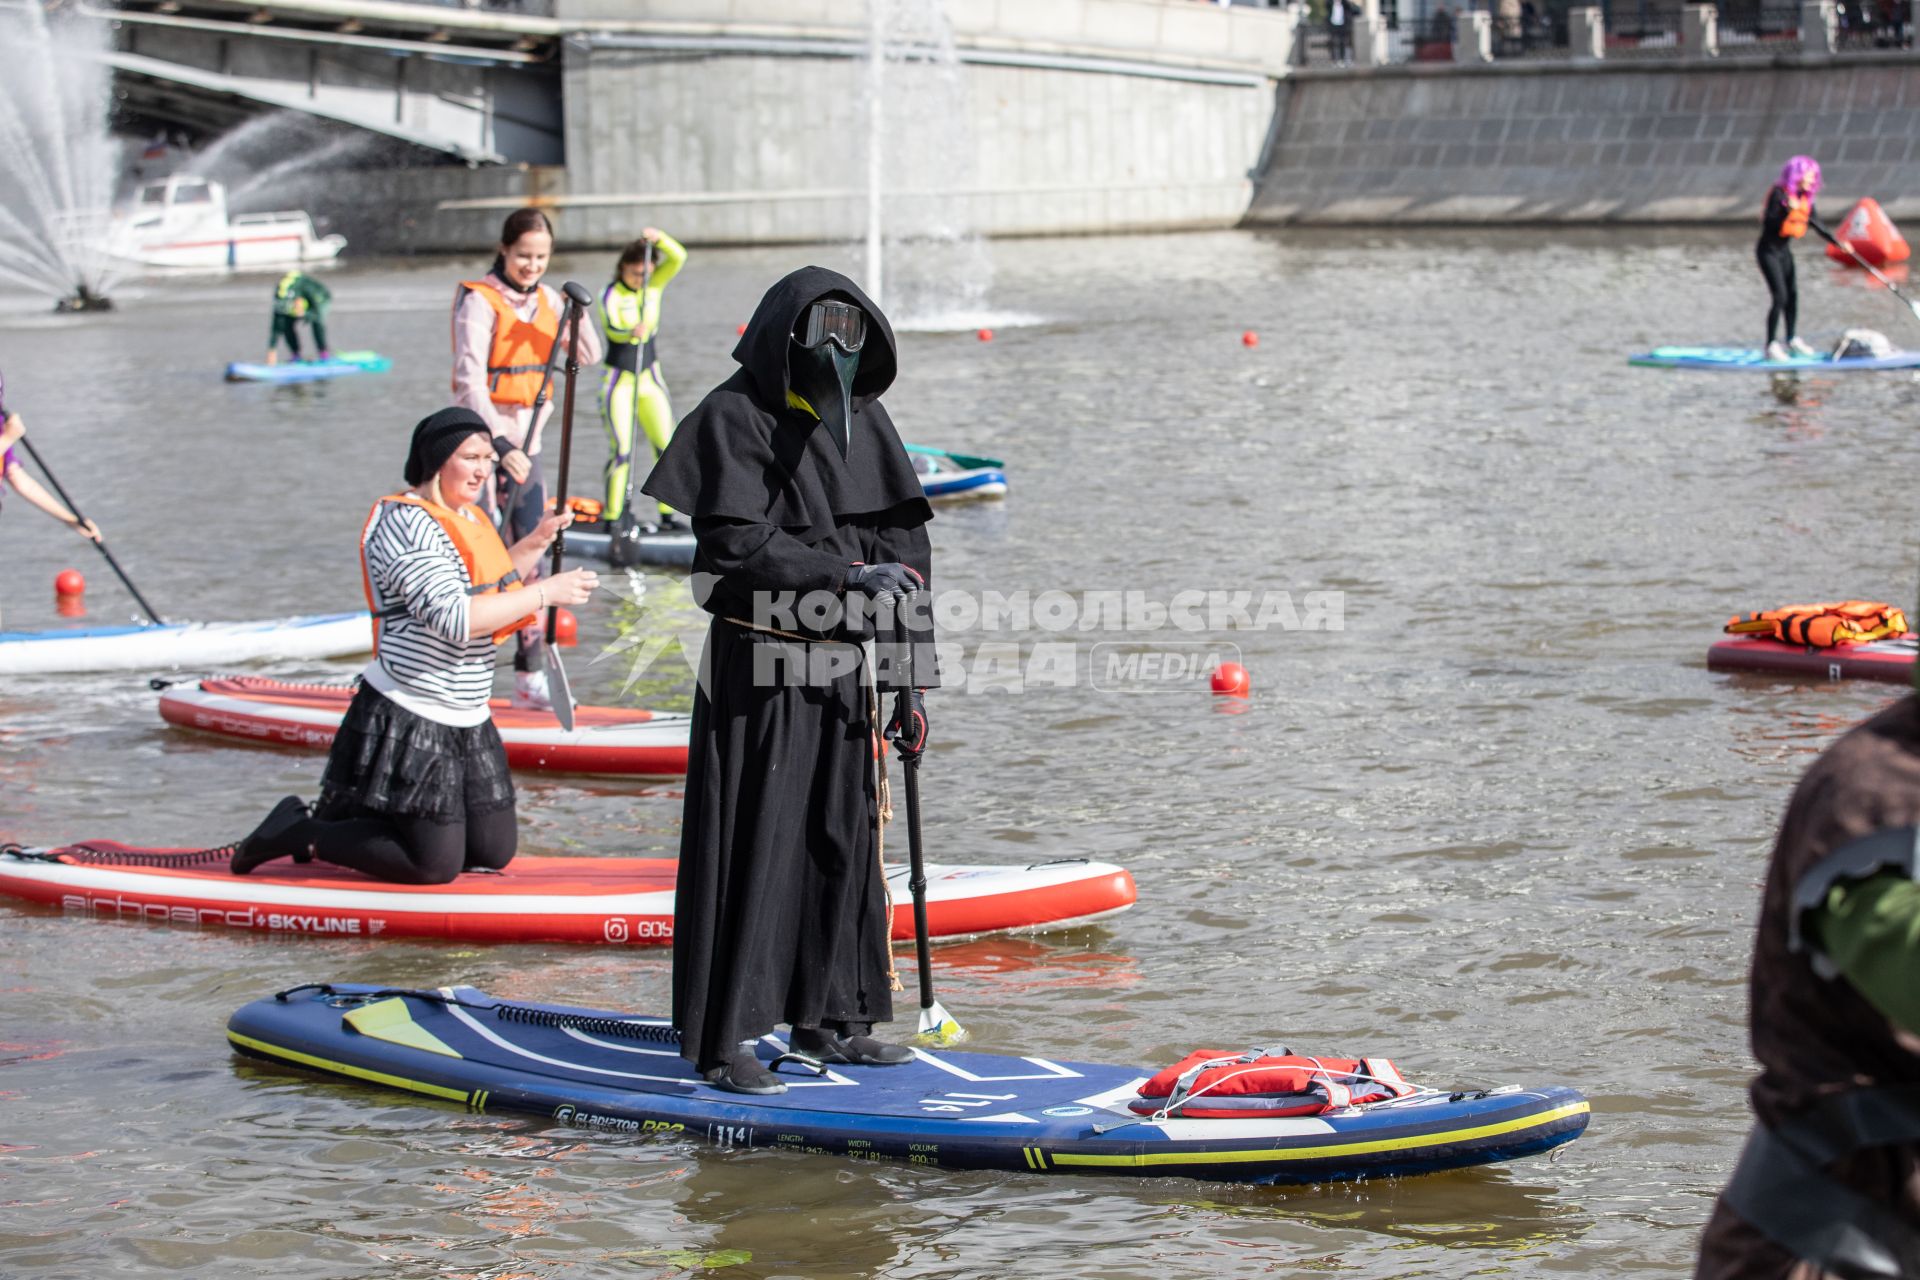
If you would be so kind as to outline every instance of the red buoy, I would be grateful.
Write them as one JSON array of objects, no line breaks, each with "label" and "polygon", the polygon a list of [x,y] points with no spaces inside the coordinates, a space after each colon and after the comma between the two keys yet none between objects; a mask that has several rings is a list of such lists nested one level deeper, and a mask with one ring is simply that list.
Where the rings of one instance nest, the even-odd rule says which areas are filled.
[{"label": "red buoy", "polygon": [[555,642],[562,646],[574,646],[577,642],[577,617],[566,607],[555,607]]},{"label": "red buoy", "polygon": [[68,568],[61,571],[55,578],[55,591],[58,596],[78,596],[84,593],[86,585],[83,575],[76,569]]},{"label": "red buoy", "polygon": [[1249,348],[1257,346],[1259,342],[1259,338],[1256,332],[1251,330],[1243,331],[1241,339],[1243,345]]},{"label": "red buoy", "polygon": [[1910,247],[1897,228],[1873,198],[1860,199],[1839,225],[1833,229],[1837,240],[1853,249],[1853,254],[1836,244],[1827,245],[1827,257],[1846,265],[1855,265],[1854,254],[1878,269],[1905,262],[1910,256]]},{"label": "red buoy", "polygon": [[991,342],[994,336],[993,331],[989,328],[981,328],[976,331],[977,340],[981,342]]},{"label": "red buoy", "polygon": [[1222,662],[1211,675],[1211,690],[1217,695],[1245,698],[1250,694],[1250,674],[1242,664],[1231,662]]},{"label": "red buoy", "polygon": [[736,327],[736,336],[744,335],[747,327],[743,322]]}]

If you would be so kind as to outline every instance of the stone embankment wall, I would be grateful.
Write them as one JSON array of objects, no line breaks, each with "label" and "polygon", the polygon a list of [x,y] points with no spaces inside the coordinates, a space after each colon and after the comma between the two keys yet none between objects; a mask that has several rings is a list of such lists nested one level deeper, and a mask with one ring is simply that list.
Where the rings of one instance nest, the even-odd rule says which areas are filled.
[{"label": "stone embankment wall", "polygon": [[1835,221],[1854,198],[1871,194],[1895,217],[1920,215],[1920,58],[1908,53],[1826,56],[1780,55],[1764,60],[1533,64],[1388,68],[1358,73],[1298,73],[1279,83],[1269,151],[1247,221],[1252,224],[1315,223],[1706,221],[1756,219],[1766,190],[1788,156],[1805,152],[1821,160],[1827,178],[1822,210]]}]

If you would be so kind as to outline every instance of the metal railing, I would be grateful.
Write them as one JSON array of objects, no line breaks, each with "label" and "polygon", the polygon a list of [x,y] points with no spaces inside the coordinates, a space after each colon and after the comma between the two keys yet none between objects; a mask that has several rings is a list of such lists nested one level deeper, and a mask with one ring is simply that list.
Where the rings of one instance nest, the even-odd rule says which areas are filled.
[{"label": "metal railing", "polygon": [[1606,58],[1665,58],[1682,56],[1686,51],[1683,46],[1681,6],[1677,3],[1660,5],[1644,3],[1632,10],[1623,5],[1613,7],[1608,15],[1605,49]]},{"label": "metal railing", "polygon": [[1722,57],[1769,56],[1776,52],[1798,50],[1800,37],[1800,7],[1798,3],[1765,3],[1760,0],[1723,0],[1719,6],[1717,23],[1719,52]]}]

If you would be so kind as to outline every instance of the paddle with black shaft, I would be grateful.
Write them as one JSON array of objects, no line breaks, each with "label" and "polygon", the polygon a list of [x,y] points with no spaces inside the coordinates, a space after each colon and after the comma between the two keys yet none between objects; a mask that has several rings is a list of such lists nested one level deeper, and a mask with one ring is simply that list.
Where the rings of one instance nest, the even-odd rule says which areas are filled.
[{"label": "paddle with black shaft", "polygon": [[[561,433],[560,457],[555,498],[555,512],[567,512],[571,445],[577,377],[579,372],[578,341],[581,318],[592,302],[589,292],[577,282],[568,281],[563,288],[568,304],[568,313],[563,319],[566,348]],[[549,605],[545,623],[545,648],[554,711],[562,729],[571,732],[574,727],[574,703],[556,642],[557,606]],[[561,529],[552,544],[549,577],[561,573],[565,533]]]},{"label": "paddle with black shaft", "polygon": [[1891,280],[1877,269],[1856,251],[1848,241],[1835,237],[1828,233],[1827,237],[1831,243],[1838,245],[1875,279],[1911,310],[1916,319],[1920,319],[1920,304],[1900,291]]},{"label": "paddle with black shaft", "polygon": [[[143,597],[105,544],[104,538],[92,540],[120,580],[142,609],[156,625],[165,625],[164,621]],[[86,518],[42,459],[29,438],[22,436],[19,441],[61,500],[79,521],[85,524]]]},{"label": "paddle with black shaft", "polygon": [[[901,739],[907,729],[903,723],[901,734],[892,736],[903,764],[909,847],[909,886],[913,900],[920,1014],[915,1040],[922,1044],[933,1046],[951,1045],[964,1039],[967,1033],[934,996],[927,910],[927,883],[920,809],[919,769],[925,745],[909,750]],[[907,603],[897,600],[894,612],[898,634],[905,636],[900,667],[903,688],[910,712],[913,683],[914,639],[901,617]]]}]

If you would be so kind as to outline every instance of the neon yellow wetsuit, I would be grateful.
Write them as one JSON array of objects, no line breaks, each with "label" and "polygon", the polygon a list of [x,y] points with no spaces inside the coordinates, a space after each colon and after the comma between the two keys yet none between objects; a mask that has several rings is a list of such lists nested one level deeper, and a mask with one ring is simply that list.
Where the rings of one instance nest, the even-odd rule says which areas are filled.
[{"label": "neon yellow wetsuit", "polygon": [[[675,425],[668,394],[653,345],[659,329],[663,289],[686,261],[686,249],[664,233],[657,242],[659,257],[642,292],[628,288],[618,277],[605,289],[601,300],[603,329],[609,344],[602,394],[602,416],[609,438],[604,519],[618,520],[626,509],[631,476],[635,417],[640,422],[656,459],[670,440]],[[672,509],[661,503],[662,515]]]}]

